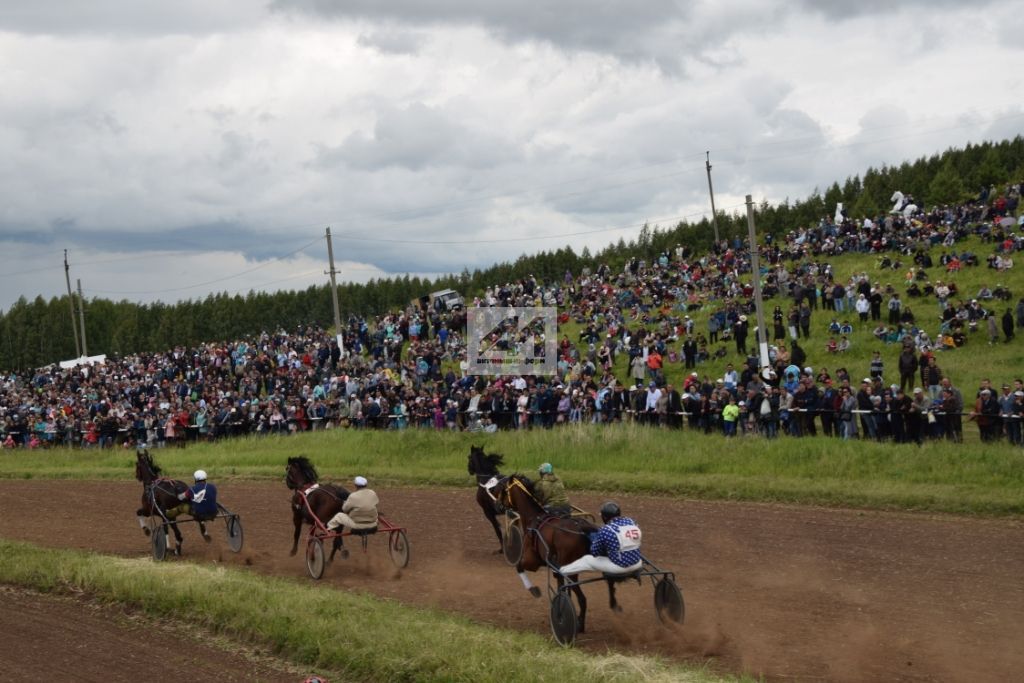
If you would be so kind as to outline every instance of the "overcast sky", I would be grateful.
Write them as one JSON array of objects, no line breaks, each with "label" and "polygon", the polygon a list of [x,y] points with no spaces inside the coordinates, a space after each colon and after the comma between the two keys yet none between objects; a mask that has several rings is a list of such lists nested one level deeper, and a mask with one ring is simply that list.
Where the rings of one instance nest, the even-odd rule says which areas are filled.
[{"label": "overcast sky", "polygon": [[326,282],[325,226],[331,226],[341,279],[361,281],[384,274],[453,272],[567,244],[595,248],[635,233],[645,221],[667,225],[708,210],[704,152],[711,150],[717,206],[733,211],[749,192],[757,201],[799,198],[863,169],[1023,132],[1024,15],[1014,3],[941,0],[674,2],[411,0],[144,1],[140,0],[0,0],[0,310],[19,298],[63,294],[63,249],[89,297],[170,302],[221,291],[293,289]]}]

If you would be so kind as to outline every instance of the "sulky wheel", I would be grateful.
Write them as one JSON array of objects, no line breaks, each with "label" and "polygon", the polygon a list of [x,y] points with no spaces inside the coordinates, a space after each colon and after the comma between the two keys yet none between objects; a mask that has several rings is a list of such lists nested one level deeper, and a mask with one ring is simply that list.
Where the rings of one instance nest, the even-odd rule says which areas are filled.
[{"label": "sulky wheel", "polygon": [[658,618],[663,624],[668,620],[678,623],[683,623],[685,616],[685,607],[682,594],[675,581],[667,576],[664,576],[655,583],[654,602]]},{"label": "sulky wheel", "polygon": [[410,548],[407,536],[404,530],[399,529],[389,533],[388,543],[390,556],[395,566],[401,569],[408,566],[410,557]]},{"label": "sulky wheel", "polygon": [[227,527],[227,532],[229,548],[236,553],[240,552],[243,546],[243,530],[241,521],[239,515],[232,515],[226,519]]},{"label": "sulky wheel", "polygon": [[391,556],[391,560],[398,569],[403,569],[409,566],[409,538],[403,528],[388,533],[387,540],[387,551]]},{"label": "sulky wheel", "polygon": [[325,565],[325,557],[322,539],[316,538],[312,538],[307,542],[306,555],[306,562],[309,573],[313,579],[319,580],[323,576]]},{"label": "sulky wheel", "polygon": [[162,561],[165,559],[167,550],[167,529],[166,525],[161,524],[152,531],[151,536],[152,556],[155,561]]},{"label": "sulky wheel", "polygon": [[578,624],[576,611],[569,594],[565,592],[558,592],[552,600],[550,607],[550,622],[553,635],[555,639],[560,645],[568,647],[573,645],[578,629]]},{"label": "sulky wheel", "polygon": [[506,562],[510,565],[515,566],[520,562],[523,552],[523,533],[518,523],[514,523],[509,526],[504,539],[503,551]]}]

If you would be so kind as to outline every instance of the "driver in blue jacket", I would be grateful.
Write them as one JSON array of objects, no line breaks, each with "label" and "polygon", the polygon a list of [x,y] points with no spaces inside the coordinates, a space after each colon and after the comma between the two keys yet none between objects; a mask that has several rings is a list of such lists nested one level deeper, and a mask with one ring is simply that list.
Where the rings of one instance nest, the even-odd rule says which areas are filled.
[{"label": "driver in blue jacket", "polygon": [[188,511],[199,523],[200,530],[204,540],[210,541],[210,537],[207,532],[203,523],[216,517],[219,512],[217,502],[217,490],[215,485],[207,482],[207,473],[203,470],[197,470],[194,474],[194,485],[177,495],[179,500],[187,501]]},{"label": "driver in blue jacket", "polygon": [[604,525],[592,536],[590,553],[560,568],[558,572],[564,576],[576,574],[585,571],[598,571],[608,574],[628,574],[642,569],[643,561],[640,551],[642,533],[633,519],[623,516],[617,503],[609,501],[602,506],[600,511]]}]

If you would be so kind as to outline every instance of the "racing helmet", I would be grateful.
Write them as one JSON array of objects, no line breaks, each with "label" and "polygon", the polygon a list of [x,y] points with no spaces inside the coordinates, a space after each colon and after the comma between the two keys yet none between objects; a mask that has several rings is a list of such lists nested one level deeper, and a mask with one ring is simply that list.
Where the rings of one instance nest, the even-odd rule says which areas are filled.
[{"label": "racing helmet", "polygon": [[542,463],[538,468],[538,474],[551,474],[553,471],[553,466],[549,463]]},{"label": "racing helmet", "polygon": [[205,471],[200,469],[195,472],[193,476],[196,482],[203,481],[207,480],[207,475]]},{"label": "racing helmet", "polygon": [[603,504],[600,509],[600,513],[603,521],[607,522],[611,519],[621,515],[621,510],[618,504],[613,501],[608,501]]}]

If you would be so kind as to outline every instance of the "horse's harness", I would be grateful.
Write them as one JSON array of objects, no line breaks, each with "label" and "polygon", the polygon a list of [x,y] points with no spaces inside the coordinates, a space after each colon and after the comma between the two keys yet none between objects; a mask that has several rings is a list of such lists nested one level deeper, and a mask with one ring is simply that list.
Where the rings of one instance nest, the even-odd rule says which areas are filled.
[{"label": "horse's harness", "polygon": [[293,496],[299,496],[298,502],[293,501],[292,506],[297,511],[302,511],[304,508],[311,516],[315,516],[309,503],[309,497],[318,491],[323,492],[331,496],[337,500],[341,500],[340,496],[319,483],[315,481],[293,486],[292,473],[290,468],[286,468],[286,483],[293,492]]},{"label": "horse's harness", "polygon": [[[153,507],[156,507],[156,492],[159,491],[170,495],[177,496],[177,490],[173,483],[177,480],[165,477],[156,476],[152,468],[149,464],[144,464],[150,476],[150,481],[144,484],[144,491],[148,496]],[[163,485],[169,485],[169,489]]]},{"label": "horse's harness", "polygon": [[[546,511],[534,495],[518,477],[512,476],[505,478],[506,484],[501,492],[499,503],[509,509],[515,509],[512,503],[511,494],[511,488],[518,488],[544,511],[529,527],[524,529],[527,533],[533,532],[538,538],[546,525],[564,520],[565,518]],[[560,531],[580,535],[587,535],[579,527],[579,523],[572,519],[567,518],[576,525],[576,529],[566,528],[562,526],[558,527]]]}]

